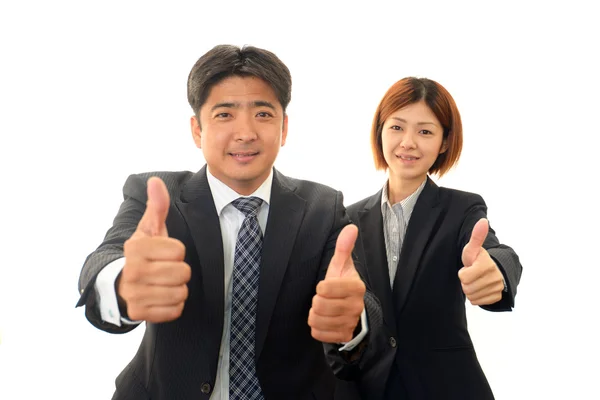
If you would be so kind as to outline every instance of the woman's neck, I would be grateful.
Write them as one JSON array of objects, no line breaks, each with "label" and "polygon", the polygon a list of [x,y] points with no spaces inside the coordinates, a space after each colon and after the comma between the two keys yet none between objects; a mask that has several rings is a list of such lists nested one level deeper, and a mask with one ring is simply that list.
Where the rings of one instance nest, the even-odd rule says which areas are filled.
[{"label": "woman's neck", "polygon": [[388,197],[389,201],[392,205],[397,203],[405,199],[417,190],[419,187],[427,177],[427,175],[413,179],[409,180],[394,176],[390,174],[388,180]]}]

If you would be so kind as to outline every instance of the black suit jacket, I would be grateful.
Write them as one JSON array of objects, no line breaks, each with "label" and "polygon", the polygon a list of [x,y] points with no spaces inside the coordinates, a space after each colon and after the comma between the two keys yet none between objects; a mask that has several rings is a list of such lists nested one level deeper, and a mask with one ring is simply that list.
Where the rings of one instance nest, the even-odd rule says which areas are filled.
[{"label": "black suit jacket", "polygon": [[[179,239],[187,247],[185,260],[192,268],[192,277],[188,284],[189,294],[182,315],[175,321],[157,324],[147,323],[145,333],[137,354],[117,378],[114,400],[163,399],[208,399],[214,386],[224,319],[224,283],[222,238],[218,218],[204,168],[197,173],[185,172],[157,172],[129,176],[124,186],[124,201],[102,244],[87,259],[82,270],[79,283],[81,297],[78,306],[86,304],[86,316],[93,325],[108,332],[121,333],[131,330],[134,326],[117,326],[103,322],[97,309],[94,282],[99,271],[110,262],[123,256],[123,243],[134,231],[145,209],[147,178],[158,175],[166,184],[172,199],[166,224],[170,236]],[[335,378],[326,361],[322,344],[312,338],[307,320],[316,285],[324,276],[333,253],[339,230],[349,222],[343,203],[342,194],[324,185],[288,178],[274,170],[269,212],[263,246],[258,298],[256,345],[257,374],[266,399],[333,399]]]},{"label": "black suit jacket", "polygon": [[[348,207],[349,218],[360,227],[356,246],[357,268],[371,289],[381,302],[384,322],[381,330],[371,330],[372,340],[369,348],[358,363],[348,366],[331,348],[329,352],[331,365],[340,377],[354,381],[365,399],[383,400],[388,378],[402,383],[404,390],[388,388],[388,398],[424,400],[454,399],[459,400],[482,400],[493,399],[493,395],[478,361],[467,328],[465,298],[457,273],[462,266],[461,255],[476,222],[486,216],[487,207],[480,195],[439,187],[429,179],[416,203],[407,228],[392,289],[390,285],[381,211],[381,192]],[[509,289],[498,303],[483,308],[493,311],[511,311],[522,270],[518,257],[512,249],[500,243],[491,228],[483,246],[501,269]]]}]

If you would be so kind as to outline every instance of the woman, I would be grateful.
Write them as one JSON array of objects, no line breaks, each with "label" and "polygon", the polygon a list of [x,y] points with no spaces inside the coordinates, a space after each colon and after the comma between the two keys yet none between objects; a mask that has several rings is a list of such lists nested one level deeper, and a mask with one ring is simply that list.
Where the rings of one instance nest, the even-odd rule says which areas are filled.
[{"label": "woman", "polygon": [[[379,192],[349,207],[348,212],[360,231],[355,247],[357,269],[381,302],[383,315],[382,330],[373,324],[370,345],[358,364],[360,370],[352,371],[363,397],[367,399],[441,399],[480,400],[493,399],[493,394],[478,361],[467,328],[465,297],[473,304],[491,311],[511,311],[522,270],[518,257],[512,249],[500,243],[486,220],[486,204],[479,195],[437,186],[427,175],[432,174],[443,175],[458,161],[462,146],[462,129],[460,115],[453,99],[446,89],[432,80],[409,77],[398,81],[387,91],[376,112],[372,126],[371,141],[376,167],[388,171],[388,181]],[[346,368],[347,378],[351,376]]]}]

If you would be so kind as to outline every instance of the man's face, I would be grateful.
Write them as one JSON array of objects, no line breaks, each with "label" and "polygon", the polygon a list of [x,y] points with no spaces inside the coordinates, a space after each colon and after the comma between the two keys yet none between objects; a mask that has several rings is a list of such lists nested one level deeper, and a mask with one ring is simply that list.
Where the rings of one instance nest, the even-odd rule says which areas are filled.
[{"label": "man's face", "polygon": [[271,86],[260,78],[233,76],[224,79],[213,86],[206,101],[200,109],[199,114],[200,124],[195,117],[191,118],[192,132],[195,143],[202,150],[210,172],[218,179],[240,194],[249,195],[261,185],[270,173],[280,148],[285,144],[287,133],[287,118]]}]

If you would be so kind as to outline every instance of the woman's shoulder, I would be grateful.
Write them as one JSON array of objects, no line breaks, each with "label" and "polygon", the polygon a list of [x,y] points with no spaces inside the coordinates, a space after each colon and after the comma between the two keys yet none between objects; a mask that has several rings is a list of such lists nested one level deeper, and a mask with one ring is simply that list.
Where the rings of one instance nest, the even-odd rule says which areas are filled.
[{"label": "woman's shoulder", "polygon": [[477,193],[441,186],[439,188],[440,197],[442,201],[460,204],[466,205],[470,205],[479,204],[485,205],[485,201],[481,195]]}]

